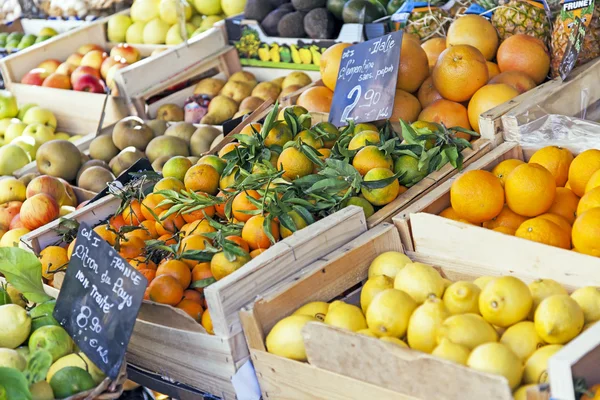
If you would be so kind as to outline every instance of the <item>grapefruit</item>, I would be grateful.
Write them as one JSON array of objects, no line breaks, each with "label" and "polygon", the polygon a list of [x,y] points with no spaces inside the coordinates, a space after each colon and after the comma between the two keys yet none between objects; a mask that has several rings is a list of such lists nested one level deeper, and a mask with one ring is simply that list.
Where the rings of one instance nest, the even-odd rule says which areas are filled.
[{"label": "grapefruit", "polygon": [[486,60],[482,53],[476,48],[472,46],[459,44],[448,48],[441,53],[432,74],[434,86],[444,98],[456,102],[461,102],[469,100],[476,91],[487,83],[489,76]]},{"label": "grapefruit", "polygon": [[483,113],[519,95],[519,92],[511,86],[501,83],[503,84],[489,84],[482,87],[474,94],[469,103],[468,108],[468,116],[472,129],[479,133],[479,116]]},{"label": "grapefruit", "polygon": [[502,72],[511,71],[520,71],[526,73],[538,84],[542,83],[548,74],[550,66],[550,57],[543,41],[537,38],[523,34],[518,34],[508,38],[499,46],[497,54],[497,60],[499,67]]},{"label": "grapefruit", "polygon": [[491,60],[495,57],[499,42],[498,36],[496,30],[493,26],[490,21],[483,17],[478,15],[464,15],[453,22],[450,26],[447,34],[446,43],[447,47],[459,45],[470,45],[476,48],[482,53],[486,60]]}]

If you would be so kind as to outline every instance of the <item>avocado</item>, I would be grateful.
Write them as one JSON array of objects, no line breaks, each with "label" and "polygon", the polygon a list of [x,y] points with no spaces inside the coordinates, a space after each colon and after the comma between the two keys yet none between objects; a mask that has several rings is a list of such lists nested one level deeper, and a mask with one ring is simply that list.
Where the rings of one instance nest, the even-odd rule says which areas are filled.
[{"label": "avocado", "polygon": [[303,23],[306,13],[298,11],[287,14],[283,17],[278,24],[278,28],[279,36],[283,37],[296,38],[302,38],[306,37],[306,33],[304,29],[304,23]]},{"label": "avocado", "polygon": [[246,19],[250,19],[258,21],[262,21],[274,8],[270,2],[262,0],[247,0],[244,12],[244,16]]},{"label": "avocado", "polygon": [[304,29],[310,38],[315,39],[332,39],[334,36],[335,23],[334,16],[325,8],[316,8],[307,14],[304,19]]},{"label": "avocado", "polygon": [[301,11],[308,12],[316,8],[326,7],[326,0],[292,0],[292,3],[294,7],[297,11]]},{"label": "avocado", "polygon": [[338,20],[342,20],[342,14],[344,5],[349,1],[347,0],[327,0],[327,8]]},{"label": "avocado", "polygon": [[385,8],[377,1],[371,2],[367,0],[349,0],[344,6],[342,14],[344,23],[359,23],[361,24],[370,23],[387,15]]},{"label": "avocado", "polygon": [[282,7],[279,8],[269,13],[261,22],[261,26],[265,33],[269,36],[278,36],[278,25],[281,19],[292,11]]}]

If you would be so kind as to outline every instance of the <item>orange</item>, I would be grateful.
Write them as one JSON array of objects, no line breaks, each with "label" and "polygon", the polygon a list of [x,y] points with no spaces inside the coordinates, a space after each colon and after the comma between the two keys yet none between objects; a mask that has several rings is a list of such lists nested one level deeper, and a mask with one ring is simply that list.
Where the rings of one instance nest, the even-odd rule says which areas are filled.
[{"label": "orange", "polygon": [[[249,219],[245,224],[242,230],[242,237],[252,250],[259,249],[268,249],[272,244],[264,229],[265,217],[261,215],[256,215]],[[271,233],[276,242],[278,241],[280,236],[279,229],[279,224],[274,221],[271,221]]]},{"label": "orange", "polygon": [[216,195],[218,191],[220,176],[217,170],[212,166],[207,164],[193,165],[186,173],[184,178],[184,182],[186,189],[196,192],[204,192],[212,195]]},{"label": "orange", "polygon": [[585,193],[586,185],[594,173],[600,169],[600,150],[592,149],[583,152],[576,156],[571,164],[569,171],[569,176],[568,180],[572,190],[577,196],[582,197]]},{"label": "orange", "polygon": [[265,249],[255,249],[257,250],[252,250],[250,253],[250,255],[252,259],[257,257],[259,255],[265,251],[267,250]]},{"label": "orange", "polygon": [[116,242],[117,236],[117,235],[108,224],[104,224],[98,226],[93,229],[95,233],[97,233],[101,238],[107,242],[112,246],[114,246]]},{"label": "orange", "polygon": [[231,235],[224,238],[226,239],[226,240],[234,242],[236,244],[245,251],[249,253],[250,249],[248,244],[242,237],[235,235]]},{"label": "orange", "polygon": [[[302,218],[300,214],[294,210],[295,211],[292,211],[288,212],[289,217],[293,220],[294,224],[295,224],[296,230],[300,230],[308,226],[307,222]],[[281,226],[281,235],[283,239],[284,239],[290,236],[295,233],[290,230],[289,230],[282,225]]]},{"label": "orange", "polygon": [[183,297],[183,289],[179,281],[171,275],[163,275],[161,276],[156,276],[149,285],[148,292],[150,300],[158,303],[167,304],[174,306],[178,304]]},{"label": "orange", "polygon": [[131,266],[138,270],[147,269],[154,270],[158,269],[155,263],[151,260],[147,258],[142,256],[138,256],[129,260],[128,261]]},{"label": "orange", "polygon": [[535,163],[545,167],[555,178],[557,188],[558,187],[564,187],[568,179],[569,168],[574,158],[569,150],[558,146],[547,146],[535,152],[530,158],[529,163]]},{"label": "orange", "polygon": [[[397,179],[395,179],[384,187],[375,189],[369,189],[363,186],[361,192],[365,199],[375,206],[382,206],[390,203],[398,197],[398,195],[406,191],[405,187],[400,185]],[[391,178],[394,174],[393,170],[386,168],[375,168],[370,170],[365,174],[363,179],[365,182],[382,180],[384,179]]]},{"label": "orange", "polygon": [[496,30],[490,21],[483,17],[478,15],[465,15],[453,21],[449,28],[447,33],[446,44],[449,47],[459,45],[470,45],[478,49],[487,60],[492,60],[496,55],[499,43],[499,39]]},{"label": "orange", "polygon": [[218,156],[219,158],[223,158],[224,155],[234,150],[241,144],[237,142],[230,142],[232,143],[228,143],[222,147],[220,151],[219,149]]},{"label": "orange", "polygon": [[352,162],[352,164],[363,177],[368,171],[369,171],[375,168],[385,168],[391,170],[393,169],[393,161],[391,156],[386,156],[383,151],[379,150],[376,146],[366,146],[359,151],[355,156]]},{"label": "orange", "polygon": [[170,275],[177,279],[183,289],[188,288],[191,282],[191,277],[192,277],[190,269],[187,264],[181,261],[177,260],[168,260],[168,261],[158,266],[156,276],[159,277],[162,275]]},{"label": "orange", "polygon": [[578,217],[573,225],[572,234],[573,246],[581,253],[591,255],[596,257],[600,257],[600,208],[593,208],[580,215]]},{"label": "orange", "polygon": [[509,71],[520,71],[525,73],[531,77],[538,85],[543,82],[548,74],[550,66],[550,58],[543,40],[524,34],[518,34],[510,37],[503,41],[499,47],[496,55],[498,65],[502,72]]},{"label": "orange", "polygon": [[293,139],[293,134],[290,128],[285,122],[281,121],[275,122],[264,140],[264,145],[268,147],[275,146],[279,146],[283,147],[285,144]]},{"label": "orange", "polygon": [[410,93],[417,91],[423,82],[429,75],[429,62],[427,54],[418,41],[408,39],[406,40],[402,40],[401,53],[403,55],[400,59],[398,70],[398,76],[396,85],[396,89],[400,89]]},{"label": "orange", "polygon": [[181,309],[197,322],[201,322],[202,313],[204,311],[201,305],[196,301],[184,298],[181,302],[176,305],[176,308]]},{"label": "orange", "polygon": [[541,215],[537,218],[542,218],[550,221],[555,223],[556,224],[567,233],[569,238],[571,238],[571,234],[572,228],[570,223],[563,217],[562,216],[550,213],[546,213]]},{"label": "orange", "polygon": [[113,216],[109,219],[109,223],[113,228],[114,230],[119,231],[123,226],[127,225],[124,219],[120,213],[119,215],[115,215]]},{"label": "orange", "polygon": [[198,220],[191,223],[185,225],[181,228],[180,232],[183,236],[194,235],[201,235],[205,233],[216,232],[216,228],[212,227],[208,219],[201,219],[203,220]]},{"label": "orange", "polygon": [[74,249],[76,240],[73,240],[69,245],[67,249],[67,255],[69,259],[70,260],[72,253]]},{"label": "orange", "polygon": [[370,131],[366,130],[355,134],[350,141],[348,145],[348,150],[357,150],[368,145],[379,145],[380,141],[380,135],[378,131]]},{"label": "orange", "polygon": [[[442,124],[449,128],[458,126],[470,130],[471,126],[469,120],[467,108],[459,103],[451,101],[445,99],[441,99],[434,102],[422,110],[418,117],[419,121],[433,122],[435,123]],[[470,135],[464,134],[463,138],[470,140]]]},{"label": "orange", "polygon": [[578,217],[590,209],[600,207],[600,188],[595,188],[584,195],[579,201],[576,213]]},{"label": "orange", "polygon": [[[213,276],[209,262],[203,262],[198,264],[193,268],[192,273],[192,283],[207,279],[214,277]],[[203,294],[204,288],[194,288],[194,290]]]},{"label": "orange", "polygon": [[534,80],[530,76],[523,72],[517,71],[504,71],[493,77],[490,77],[489,83],[492,84],[502,83],[507,84],[517,90],[521,94],[530,90],[537,86]]},{"label": "orange", "polygon": [[482,53],[475,47],[468,45],[457,45],[448,48],[441,53],[432,74],[435,87],[444,98],[456,102],[461,102],[469,100],[477,90],[486,84],[489,78],[486,60]]},{"label": "orange", "polygon": [[313,131],[309,130],[302,130],[295,138],[295,139],[299,139],[304,143],[316,149],[319,149],[323,147],[324,143],[323,144],[323,139],[317,136]]},{"label": "orange", "polygon": [[54,276],[54,273],[58,271],[67,266],[69,261],[69,257],[66,249],[58,246],[48,246],[40,252],[39,258],[41,265],[42,277],[48,280],[52,280]]},{"label": "orange", "polygon": [[597,187],[600,187],[600,169],[593,174],[592,175],[588,181],[585,188],[585,193],[589,192],[590,191]]},{"label": "orange", "polygon": [[410,123],[416,121],[422,109],[421,104],[417,98],[412,94],[400,89],[396,89],[395,94],[392,115],[389,119],[395,124],[400,118]]},{"label": "orange", "polygon": [[136,199],[132,199],[130,203],[124,210],[122,214],[124,220],[127,225],[137,226],[143,221],[147,219],[143,214],[140,202]]},{"label": "orange", "polygon": [[[180,242],[178,254],[182,254],[186,251],[204,250],[206,247],[206,242],[210,242],[210,240],[200,235],[195,234],[184,237]],[[189,268],[193,268],[200,262],[194,260],[182,258],[181,261],[188,265]]]},{"label": "orange", "polygon": [[200,293],[195,290],[191,289],[186,289],[183,294],[183,298],[189,300],[197,302],[198,304],[202,304],[203,297]]},{"label": "orange", "polygon": [[577,207],[580,200],[570,189],[560,187],[556,187],[556,195],[552,204],[552,205],[548,211],[550,213],[562,216],[564,218],[572,225],[575,220],[576,216]]},{"label": "orange", "polygon": [[333,91],[324,86],[315,86],[304,91],[298,98],[296,104],[307,109],[310,112],[320,112],[329,113],[333,98]]},{"label": "orange", "polygon": [[493,231],[499,232],[505,234],[511,235],[514,236],[516,231],[515,229],[508,227],[503,226],[499,226],[493,229]]},{"label": "orange", "polygon": [[501,183],[504,188],[505,185],[506,177],[518,166],[524,164],[524,161],[517,159],[508,159],[501,162],[492,169],[492,174],[499,178]]},{"label": "orange", "polygon": [[422,108],[424,108],[436,101],[442,99],[442,97],[437,90],[433,84],[433,79],[430,75],[423,83],[419,89],[417,93],[417,97],[420,103]]},{"label": "orange", "polygon": [[472,225],[476,225],[481,226],[481,224],[475,224],[459,216],[456,212],[452,207],[449,207],[445,209],[439,214],[439,216],[456,221]]},{"label": "orange", "polygon": [[468,109],[468,115],[471,126],[473,130],[479,133],[479,121],[480,115],[505,102],[519,95],[517,90],[506,84],[488,84],[477,90],[469,102]]},{"label": "orange", "polygon": [[154,221],[156,220],[155,216],[159,216],[162,211],[169,209],[166,206],[162,207],[157,206],[164,200],[165,200],[164,196],[152,193],[150,194],[142,201],[140,209],[144,219]]},{"label": "orange", "polygon": [[150,269],[141,269],[137,271],[141,274],[147,279],[148,283],[149,284],[153,281],[156,276],[156,270]]},{"label": "orange", "polygon": [[140,228],[126,233],[124,235],[125,238],[128,239],[132,237],[137,237],[145,241],[154,239],[156,237],[155,221],[143,221],[149,223],[145,225],[151,225],[152,231],[149,230],[145,227],[141,227],[143,225],[140,225]]},{"label": "orange", "polygon": [[583,395],[580,400],[600,400],[600,384],[598,384],[593,386],[587,390],[586,394]]},{"label": "orange", "polygon": [[245,222],[252,217],[252,215],[243,213],[242,211],[254,211],[258,209],[255,205],[248,200],[248,196],[256,200],[261,200],[260,194],[255,190],[246,190],[248,191],[243,191],[236,195],[232,203],[232,213],[235,218],[240,221]]},{"label": "orange", "polygon": [[179,192],[185,189],[183,182],[182,182],[176,178],[172,177],[165,177],[156,183],[153,189],[153,193],[164,190],[173,190]]},{"label": "orange", "polygon": [[158,235],[172,234],[177,232],[185,225],[185,221],[182,216],[176,213],[166,216],[168,209],[159,214],[159,220],[155,222],[156,231]]},{"label": "orange", "polygon": [[145,244],[144,240],[138,237],[133,236],[127,239],[120,241],[119,253],[123,258],[128,259],[137,258],[135,257],[141,256],[145,249]]},{"label": "orange", "polygon": [[525,222],[519,227],[515,233],[515,236],[529,240],[549,245],[566,249],[570,249],[570,238],[566,232],[555,223],[547,219],[541,218],[533,218]]},{"label": "orange", "polygon": [[258,132],[260,133],[263,125],[260,123],[253,123],[246,125],[240,132],[240,134],[245,135],[252,136],[254,133],[252,128]]},{"label": "orange", "polygon": [[235,261],[229,261],[226,256],[224,252],[219,252],[214,255],[210,263],[211,271],[213,276],[217,281],[220,280],[234,272],[251,260],[249,253],[243,256],[235,256]]},{"label": "orange", "polygon": [[277,169],[285,171],[283,177],[287,179],[292,180],[311,174],[313,170],[313,164],[308,157],[299,150],[293,147],[288,147],[282,151],[277,161]]},{"label": "orange", "polygon": [[510,209],[507,205],[505,205],[499,215],[491,220],[483,223],[483,227],[489,229],[494,229],[498,227],[506,227],[515,230],[524,222],[529,218],[517,214]]},{"label": "orange", "polygon": [[174,239],[172,234],[166,234],[157,238],[157,240],[165,242],[165,245],[172,245],[177,244],[177,241]]},{"label": "orange", "polygon": [[552,205],[556,194],[556,185],[555,180],[551,173],[545,168],[538,164],[522,164],[514,169],[507,177],[505,183],[506,201],[511,210],[520,215],[530,217],[534,217],[542,214],[548,211]]},{"label": "orange", "polygon": [[201,325],[204,327],[208,334],[213,335],[214,335],[214,330],[212,322],[208,308],[203,314],[201,318]]},{"label": "orange", "polygon": [[320,68],[321,78],[325,86],[332,91],[335,89],[340,67],[342,55],[344,50],[352,44],[346,43],[338,43],[330,47],[321,55],[320,62]]},{"label": "orange", "polygon": [[504,191],[498,178],[488,171],[480,170],[468,171],[458,177],[452,184],[450,194],[452,207],[458,215],[465,219],[474,223],[481,223],[491,220],[500,214],[504,205]]},{"label": "orange", "polygon": [[[226,201],[222,203],[214,206],[215,208],[215,213],[220,217],[224,219],[226,218],[225,213]],[[226,200],[228,197],[228,194],[222,191],[220,191],[217,195],[217,197],[222,198]]]},{"label": "orange", "polygon": [[435,65],[439,56],[446,48],[446,39],[442,37],[435,37],[437,38],[432,38],[425,41],[420,45],[425,52],[428,60],[429,70],[431,71]]},{"label": "orange", "polygon": [[491,82],[492,79],[497,76],[501,73],[499,68],[497,64],[487,60],[486,64],[488,68],[488,71],[489,79],[488,83],[501,83],[499,82]]}]

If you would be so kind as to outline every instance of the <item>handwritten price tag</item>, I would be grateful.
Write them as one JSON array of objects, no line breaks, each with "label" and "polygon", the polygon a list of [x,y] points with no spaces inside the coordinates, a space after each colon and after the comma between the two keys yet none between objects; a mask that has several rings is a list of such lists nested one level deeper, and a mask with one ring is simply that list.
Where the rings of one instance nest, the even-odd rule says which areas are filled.
[{"label": "handwritten price tag", "polygon": [[390,118],[393,113],[393,109],[403,31],[397,31],[382,37],[355,45],[347,48],[343,52],[331,109],[329,117],[329,121],[337,126],[347,125],[347,121],[351,119],[358,123],[370,122]]},{"label": "handwritten price tag", "polygon": [[113,379],[117,378],[143,298],[147,283],[146,278],[129,265],[108,243],[103,240],[86,223],[81,223],[75,246],[55,308],[54,316],[67,331],[82,351],[107,375]]}]

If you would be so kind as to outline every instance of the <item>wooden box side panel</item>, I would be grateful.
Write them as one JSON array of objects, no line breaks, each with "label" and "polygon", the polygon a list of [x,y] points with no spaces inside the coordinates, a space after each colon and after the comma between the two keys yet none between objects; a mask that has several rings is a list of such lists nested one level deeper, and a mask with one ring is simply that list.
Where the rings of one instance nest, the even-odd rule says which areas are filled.
[{"label": "wooden box side panel", "polygon": [[366,223],[362,209],[358,207],[351,206],[341,210],[323,219],[285,239],[251,261],[242,268],[205,289],[205,293],[210,310],[215,333],[227,337],[241,331],[241,327],[238,314],[239,310],[259,295],[307,265],[336,249],[366,231]]}]

